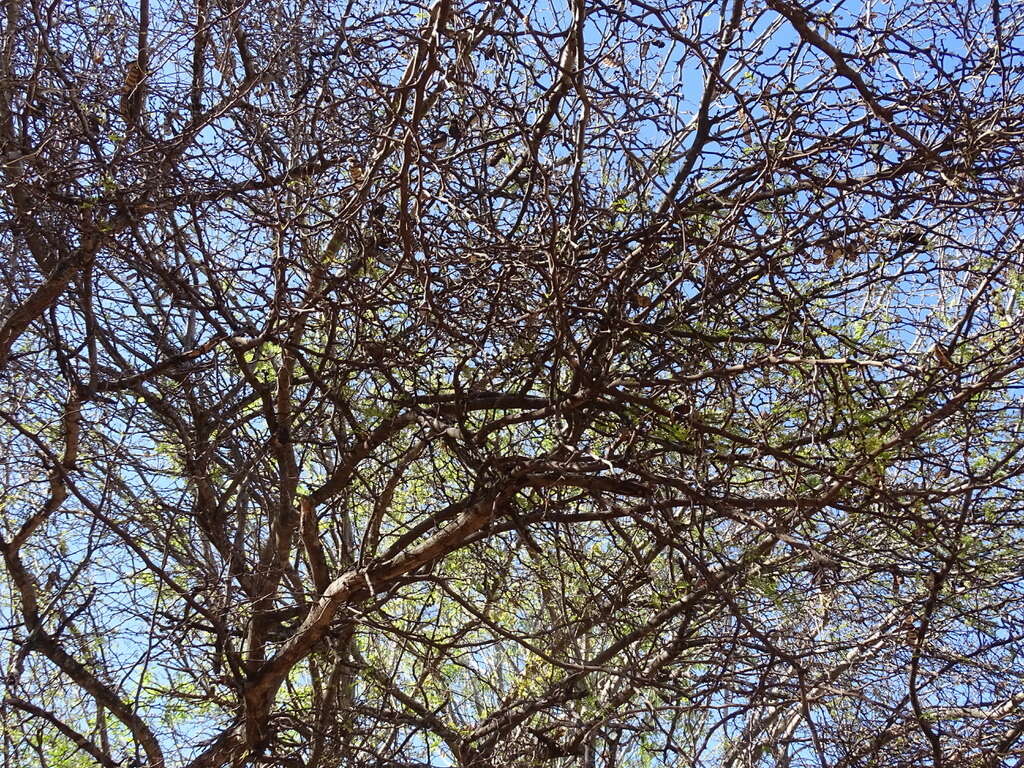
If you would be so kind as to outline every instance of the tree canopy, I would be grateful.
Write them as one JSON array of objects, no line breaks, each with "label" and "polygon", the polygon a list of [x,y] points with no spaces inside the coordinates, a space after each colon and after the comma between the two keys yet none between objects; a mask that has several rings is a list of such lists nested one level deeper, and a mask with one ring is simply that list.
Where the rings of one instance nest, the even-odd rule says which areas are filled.
[{"label": "tree canopy", "polygon": [[0,282],[0,585],[0,659],[7,689],[0,714],[4,766],[501,768],[1020,766],[1024,761],[1024,335],[1024,3],[907,0],[825,3],[802,0],[461,0],[107,2],[6,0],[0,57]]}]

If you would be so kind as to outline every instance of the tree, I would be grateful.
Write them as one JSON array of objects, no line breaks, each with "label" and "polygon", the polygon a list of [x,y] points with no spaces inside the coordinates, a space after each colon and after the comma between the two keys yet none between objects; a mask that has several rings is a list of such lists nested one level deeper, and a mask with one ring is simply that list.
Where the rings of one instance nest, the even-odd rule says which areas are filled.
[{"label": "tree", "polygon": [[0,157],[4,166],[1,347],[4,765],[212,766],[823,766],[1017,766],[1024,755],[1024,587],[1018,552],[1024,533],[1022,273],[1024,5],[928,3],[801,5],[794,1],[655,2],[282,3],[234,0],[93,5],[8,0],[0,61]]}]

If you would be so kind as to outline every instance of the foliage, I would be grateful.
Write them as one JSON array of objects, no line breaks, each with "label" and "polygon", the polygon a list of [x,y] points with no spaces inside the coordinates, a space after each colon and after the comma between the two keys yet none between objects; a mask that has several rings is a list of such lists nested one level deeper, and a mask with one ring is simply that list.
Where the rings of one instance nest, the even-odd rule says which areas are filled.
[{"label": "foliage", "polygon": [[1024,5],[908,2],[797,5],[792,0],[518,3],[495,0],[322,3],[215,0],[49,5],[7,2],[0,69],[1,246],[0,425],[4,766],[220,766],[817,766],[1009,765],[1024,755],[1024,586],[1018,553],[1024,537],[1023,270]]}]

